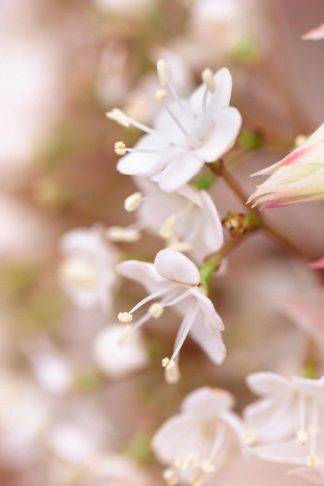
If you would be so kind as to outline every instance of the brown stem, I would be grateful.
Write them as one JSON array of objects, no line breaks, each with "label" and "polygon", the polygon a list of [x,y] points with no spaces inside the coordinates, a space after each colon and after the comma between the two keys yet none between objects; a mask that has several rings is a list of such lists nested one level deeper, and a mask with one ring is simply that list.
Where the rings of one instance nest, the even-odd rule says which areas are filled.
[{"label": "brown stem", "polygon": [[265,234],[278,243],[287,250],[287,252],[302,260],[307,261],[308,259],[304,252],[296,246],[288,239],[278,231],[278,230],[268,223],[259,210],[255,208],[251,209],[247,203],[248,196],[240,184],[235,178],[232,173],[228,171],[223,160],[221,160],[214,163],[207,164],[210,170],[215,174],[222,177],[228,186],[237,196],[248,212],[255,215],[260,222],[260,228]]}]

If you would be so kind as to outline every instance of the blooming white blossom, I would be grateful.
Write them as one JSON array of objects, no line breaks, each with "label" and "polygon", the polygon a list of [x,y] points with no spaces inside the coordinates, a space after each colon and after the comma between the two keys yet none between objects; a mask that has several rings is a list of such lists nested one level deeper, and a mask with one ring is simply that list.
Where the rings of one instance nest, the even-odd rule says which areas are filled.
[{"label": "blooming white blossom", "polygon": [[302,36],[302,39],[307,40],[311,40],[315,41],[324,39],[324,23],[323,23],[318,26],[312,29],[306,33]]},{"label": "blooming white blossom", "polygon": [[226,68],[220,69],[214,76],[208,68],[202,74],[204,83],[196,89],[188,99],[180,99],[170,79],[169,69],[165,61],[161,60],[157,63],[159,77],[162,88],[159,92],[160,97],[169,91],[173,97],[173,101],[167,104],[157,115],[152,129],[129,117],[119,109],[114,109],[107,114],[108,117],[126,127],[133,126],[138,128],[146,133],[139,141],[134,148],[127,148],[123,142],[116,142],[115,147],[116,153],[123,156],[119,161],[117,167],[121,173],[129,175],[137,175],[150,178],[158,183],[162,191],[171,192],[182,187],[193,177],[198,173],[205,163],[213,162],[231,149],[234,144],[241,125],[241,116],[237,109],[229,106],[232,87],[232,81],[230,73]]},{"label": "blooming white blossom", "polygon": [[111,304],[112,294],[116,278],[114,267],[117,260],[117,253],[114,247],[110,243],[105,240],[102,228],[98,227],[94,227],[89,229],[80,229],[72,230],[64,234],[60,242],[60,247],[63,258],[59,272],[59,279],[62,287],[75,303],[80,307],[89,308],[98,304],[107,312]]},{"label": "blooming white blossom", "polygon": [[250,375],[247,381],[250,389],[263,398],[257,402],[247,407],[245,411],[245,418],[249,428],[247,437],[250,443],[256,442],[258,444],[250,450],[259,457],[267,460],[315,467],[320,466],[320,457],[323,453],[323,441],[322,426],[324,418],[324,377],[317,379],[310,379],[299,377],[288,379],[273,373],[265,372]]},{"label": "blooming white blossom", "polygon": [[234,400],[230,393],[222,390],[204,387],[194,391],[187,396],[182,404],[180,414],[169,418],[160,428],[153,437],[152,445],[156,455],[165,465],[170,466],[164,473],[164,477],[168,485],[175,485],[181,482],[187,482],[192,485],[201,485],[209,476],[214,474],[221,468],[228,457],[239,450],[242,444],[242,425],[240,420],[233,412]]},{"label": "blooming white blossom", "polygon": [[[221,363],[225,357],[225,347],[222,341],[221,332],[224,328],[221,318],[217,313],[211,301],[205,294],[200,285],[200,277],[198,268],[188,257],[172,249],[164,249],[157,254],[153,264],[139,261],[126,261],[118,264],[117,269],[120,274],[139,282],[148,290],[149,295],[137,304],[128,312],[123,312],[118,315],[120,322],[128,323],[125,333],[125,340],[131,338],[133,331],[138,329],[146,322],[152,318],[160,318],[165,308],[173,306],[184,316],[178,331],[171,359],[166,358],[161,362],[166,371],[166,379],[170,382],[176,382],[179,377],[177,365],[180,350],[188,334],[206,353],[214,363]],[[151,303],[148,311],[133,324],[129,324],[133,321],[133,313],[148,303]]]},{"label": "blooming white blossom", "polygon": [[136,334],[127,347],[123,346],[121,342],[125,331],[119,326],[112,325],[102,330],[97,336],[94,343],[94,357],[101,370],[109,376],[117,378],[136,370],[143,368],[148,363],[148,356],[139,333]]},{"label": "blooming white blossom", "polygon": [[[224,241],[221,221],[211,197],[206,191],[198,191],[186,185],[174,193],[168,194],[160,190],[157,184],[147,179],[137,177],[133,179],[142,192],[137,192],[127,198],[124,205],[133,203],[133,210],[137,209],[138,222],[124,229],[119,235],[121,240],[125,241],[134,231],[147,230],[164,238],[166,246],[189,253],[196,260],[200,262],[208,255],[220,249]],[[111,227],[108,231],[108,236],[111,236]]]},{"label": "blooming white blossom", "polygon": [[320,199],[324,199],[324,122],[317,130],[298,147],[285,158],[269,167],[258,172],[252,175],[271,175],[267,180],[257,187],[256,191],[251,195],[248,202],[253,202],[254,206],[262,204],[263,207],[268,208],[282,206],[299,202]]}]

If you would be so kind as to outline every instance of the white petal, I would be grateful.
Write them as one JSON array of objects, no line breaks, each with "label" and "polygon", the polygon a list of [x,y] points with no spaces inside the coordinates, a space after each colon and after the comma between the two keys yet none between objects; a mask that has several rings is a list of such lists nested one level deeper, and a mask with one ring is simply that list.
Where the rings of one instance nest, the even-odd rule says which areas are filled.
[{"label": "white petal", "polygon": [[183,412],[195,414],[199,417],[202,416],[209,416],[213,417],[218,416],[219,413],[234,407],[234,398],[229,392],[219,389],[207,387],[203,387],[190,393],[183,401],[181,407],[181,411]]},{"label": "white petal", "polygon": [[167,144],[162,142],[157,138],[148,135],[142,137],[139,142],[135,145],[134,149],[153,150],[161,149],[161,153],[131,152],[119,159],[117,166],[118,171],[127,175],[136,175],[149,176],[154,174],[165,166],[165,162],[166,154],[162,152],[167,150]]},{"label": "white petal", "polygon": [[164,423],[156,433],[153,438],[152,445],[154,452],[159,459],[166,464],[173,464],[175,460],[187,458],[189,455],[194,454],[201,458],[207,458],[209,454],[213,439],[204,434],[200,426],[200,420],[190,415],[178,415],[171,418]]},{"label": "white petal", "polygon": [[218,107],[213,114],[213,128],[212,132],[205,143],[198,149],[195,152],[198,156],[206,162],[213,162],[223,155],[233,147],[241,127],[242,119],[238,109],[231,107]]},{"label": "white petal", "polygon": [[125,277],[140,283],[146,288],[149,293],[154,292],[159,289],[166,285],[171,285],[163,277],[156,272],[154,265],[150,263],[137,261],[133,260],[129,260],[120,263],[116,265],[116,271],[121,275]]},{"label": "white petal", "polygon": [[[230,101],[232,88],[232,78],[230,73],[227,68],[222,68],[216,72],[214,76],[215,86],[215,93],[208,93],[207,98],[208,110],[211,109],[213,110],[220,106],[228,106]],[[204,94],[206,90],[206,86],[202,83],[192,94],[189,101],[190,107],[195,114],[201,114],[202,111]]]},{"label": "white petal", "polygon": [[200,289],[191,289],[190,292],[197,300],[200,307],[204,315],[207,324],[213,329],[217,329],[219,331],[224,331],[224,326],[223,322],[221,318],[217,312],[211,300],[205,295],[203,291],[199,288]]},{"label": "white petal", "polygon": [[180,155],[167,165],[167,166],[161,173],[158,177],[158,182],[162,190],[166,192],[172,192],[177,190],[181,188],[186,184],[200,171],[204,164],[204,161],[197,156],[194,152],[190,152],[188,151],[181,155]]},{"label": "white petal", "polygon": [[141,340],[139,332],[134,333],[129,343],[124,345],[120,344],[120,339],[123,335],[125,331],[125,326],[116,324],[101,331],[96,337],[94,344],[94,357],[100,369],[108,375],[114,377],[119,377],[141,368],[147,364],[148,358],[143,344]]},{"label": "white petal", "polygon": [[201,318],[199,319],[200,314],[198,314],[197,318],[191,329],[190,334],[191,338],[195,341],[215,364],[221,364],[225,358],[226,354],[226,349],[222,339],[222,335],[217,328],[212,328],[211,326],[207,326]]},{"label": "white petal", "polygon": [[258,395],[270,395],[283,397],[289,395],[292,389],[290,382],[285,378],[281,376],[271,372],[262,372],[258,373],[250,374],[247,378],[247,383],[250,389]]},{"label": "white petal", "polygon": [[291,464],[302,465],[306,463],[306,459],[308,454],[306,449],[298,444],[296,440],[292,441],[278,444],[272,444],[253,448],[252,452],[261,458],[267,460],[280,463],[286,463]]},{"label": "white petal", "polygon": [[199,285],[200,279],[199,271],[195,264],[187,257],[178,251],[170,249],[164,249],[157,253],[154,263],[156,270],[160,275],[166,279],[181,285],[190,286],[195,286]]}]

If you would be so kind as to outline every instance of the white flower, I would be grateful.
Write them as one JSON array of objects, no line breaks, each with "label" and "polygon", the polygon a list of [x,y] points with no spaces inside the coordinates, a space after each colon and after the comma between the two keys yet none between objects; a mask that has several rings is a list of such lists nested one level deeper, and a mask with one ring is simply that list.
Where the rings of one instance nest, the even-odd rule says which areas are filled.
[{"label": "white flower", "polygon": [[115,274],[114,267],[117,260],[117,255],[116,251],[109,242],[105,241],[102,228],[94,227],[89,229],[78,229],[67,232],[62,238],[60,242],[60,247],[63,258],[59,272],[59,279],[62,287],[75,303],[80,307],[89,308],[100,304],[106,312],[109,308],[111,303],[113,287],[115,282]]},{"label": "white flower", "polygon": [[144,367],[147,363],[148,357],[141,339],[138,332],[127,346],[124,346],[122,342],[124,335],[124,330],[119,326],[113,326],[108,327],[100,332],[97,336],[94,343],[94,356],[97,363],[101,370],[109,376],[114,377],[120,377]]},{"label": "white flower", "polygon": [[133,331],[138,329],[146,322],[152,318],[157,318],[161,316],[165,308],[173,306],[184,316],[179,329],[174,346],[174,350],[171,359],[165,358],[162,363],[166,370],[166,379],[170,382],[175,382],[179,379],[177,365],[180,350],[188,334],[196,341],[214,363],[221,363],[225,357],[225,347],[222,341],[221,332],[224,328],[221,318],[217,313],[211,301],[204,293],[200,285],[200,278],[199,271],[195,264],[184,255],[172,249],[163,249],[156,255],[154,264],[137,261],[126,261],[118,264],[117,269],[120,274],[139,282],[148,290],[149,295],[136,305],[128,312],[120,313],[118,317],[121,322],[130,323],[133,317],[133,313],[148,303],[152,303],[147,312],[133,324],[128,324],[125,337],[130,337]]},{"label": "white flower", "polygon": [[154,435],[152,445],[156,456],[166,465],[171,467],[164,472],[164,477],[168,485],[174,485],[184,482],[194,485],[201,485],[210,474],[214,474],[222,467],[228,456],[240,448],[242,435],[242,425],[240,420],[232,411],[234,404],[233,398],[228,392],[207,387],[196,390],[187,396],[182,404],[180,414],[168,419]]},{"label": "white flower", "polygon": [[116,108],[107,114],[109,118],[127,127],[132,125],[147,133],[139,141],[134,148],[128,148],[118,143],[116,150],[119,155],[126,154],[120,160],[117,167],[120,172],[124,174],[148,177],[157,182],[162,190],[169,192],[175,191],[183,186],[193,177],[197,174],[206,162],[213,162],[231,149],[234,144],[241,125],[241,114],[234,108],[229,106],[232,87],[232,79],[229,71],[224,68],[218,71],[214,76],[210,70],[203,71],[204,83],[194,91],[188,99],[179,98],[169,78],[169,69],[165,61],[161,60],[157,63],[159,77],[163,92],[170,92],[174,99],[163,108],[157,115],[155,119],[154,128],[150,128],[128,116]]},{"label": "white flower", "polygon": [[248,384],[252,391],[264,397],[255,404],[248,406],[245,412],[245,418],[249,428],[247,437],[253,437],[254,441],[265,445],[257,445],[250,450],[259,457],[272,461],[313,466],[318,466],[320,462],[319,455],[323,456],[324,446],[322,430],[324,419],[324,377],[317,379],[311,379],[296,377],[288,379],[269,372],[252,374],[248,378]]},{"label": "white flower", "polygon": [[133,0],[93,0],[95,4],[100,9],[105,13],[125,17],[129,17],[131,20],[135,18],[140,18],[153,7],[157,0],[136,0],[136,2]]},{"label": "white flower", "polygon": [[142,230],[147,230],[164,238],[166,246],[185,252],[189,252],[194,259],[200,262],[208,255],[219,250],[223,244],[223,233],[221,221],[211,197],[206,191],[199,191],[187,186],[172,194],[166,193],[160,190],[157,184],[147,179],[137,177],[133,179],[142,192],[128,197],[124,203],[142,200],[137,212],[138,223],[125,228],[119,235],[123,241],[130,234],[138,228]]}]

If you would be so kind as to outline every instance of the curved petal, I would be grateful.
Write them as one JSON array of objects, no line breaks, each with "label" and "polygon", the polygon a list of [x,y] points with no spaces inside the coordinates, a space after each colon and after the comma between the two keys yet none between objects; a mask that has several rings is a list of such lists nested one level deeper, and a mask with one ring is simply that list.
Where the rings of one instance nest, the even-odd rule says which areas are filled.
[{"label": "curved petal", "polygon": [[204,324],[198,315],[191,329],[190,334],[191,337],[201,348],[216,365],[222,363],[225,358],[226,354],[226,349],[224,344],[222,338],[221,334],[217,328],[213,328],[205,323]]},{"label": "curved petal", "polygon": [[219,412],[233,408],[234,404],[234,397],[227,391],[215,388],[203,387],[194,391],[187,396],[182,403],[181,407],[181,411],[195,414],[198,416],[217,416]]},{"label": "curved petal", "polygon": [[157,457],[166,464],[173,464],[178,459],[184,459],[193,454],[204,459],[209,456],[212,443],[212,438],[208,437],[200,426],[199,419],[189,414],[187,415],[176,415],[165,422],[155,434],[152,441],[152,447]]},{"label": "curved petal", "polygon": [[223,322],[221,318],[217,312],[212,302],[203,292],[200,288],[194,288],[190,289],[190,293],[196,298],[201,309],[204,315],[207,326],[214,328],[219,331],[224,331],[224,326]]},{"label": "curved petal", "polygon": [[218,107],[213,114],[213,130],[205,143],[200,148],[195,151],[198,157],[202,159],[206,162],[213,162],[232,148],[235,142],[241,127],[242,119],[238,109],[231,107]]},{"label": "curved petal", "polygon": [[[123,174],[130,175],[135,175],[150,176],[161,170],[165,165],[165,158],[169,150],[169,146],[158,138],[148,135],[142,137],[138,143],[134,147],[135,152],[131,152],[119,159],[117,166],[117,170]],[[141,152],[141,150],[152,150],[152,153],[148,152]],[[155,150],[160,150],[161,152],[156,153]]]},{"label": "curved petal", "polygon": [[132,260],[121,262],[116,265],[116,271],[121,275],[125,277],[140,283],[150,292],[153,292],[167,285],[171,285],[163,277],[156,272],[154,265],[150,263],[137,261]]},{"label": "curved petal", "polygon": [[279,444],[271,444],[263,446],[259,446],[252,449],[251,452],[261,458],[270,461],[281,463],[293,464],[300,465],[305,465],[308,453],[307,449],[306,449],[298,444],[297,441],[292,441]]},{"label": "curved petal", "polygon": [[158,182],[162,190],[166,192],[172,192],[182,188],[186,184],[200,171],[204,164],[204,161],[197,156],[195,152],[188,152],[180,155],[167,165],[167,166],[158,177]]},{"label": "curved petal", "polygon": [[157,273],[166,279],[184,286],[194,286],[199,285],[200,279],[199,271],[196,265],[187,257],[178,251],[170,249],[164,249],[157,253],[154,263]]},{"label": "curved petal", "polygon": [[277,374],[270,372],[262,372],[258,373],[254,373],[249,375],[246,380],[248,386],[252,391],[258,395],[270,395],[282,397],[282,398],[290,394],[292,390],[292,387],[289,380]]},{"label": "curved petal", "polygon": [[[230,71],[226,68],[222,68],[214,74],[215,92],[213,93],[208,92],[207,98],[207,102],[208,110],[214,110],[220,106],[228,106],[230,101],[232,88],[232,79]],[[202,84],[191,94],[189,101],[191,110],[197,115],[201,113],[202,111],[204,94],[206,90],[206,86]]]}]

